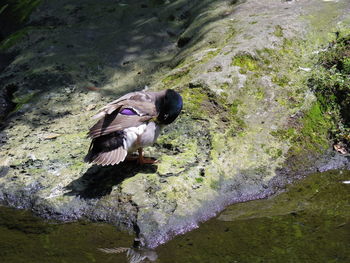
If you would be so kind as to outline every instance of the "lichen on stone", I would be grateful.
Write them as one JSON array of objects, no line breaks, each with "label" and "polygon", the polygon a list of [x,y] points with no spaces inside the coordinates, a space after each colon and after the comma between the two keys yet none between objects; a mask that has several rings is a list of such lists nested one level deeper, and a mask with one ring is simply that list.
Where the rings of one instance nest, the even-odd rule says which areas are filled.
[{"label": "lichen on stone", "polygon": [[[229,1],[161,1],[142,3],[97,2],[89,1],[84,4],[65,2],[44,1],[31,20],[33,25],[29,37],[17,41],[10,48],[20,51],[18,56],[0,75],[3,86],[16,85],[16,101],[21,108],[12,114],[1,133],[1,155],[0,198],[3,204],[28,208],[43,216],[66,220],[86,219],[107,221],[125,229],[136,229],[143,245],[154,247],[176,235],[194,228],[202,221],[206,220],[231,203],[266,197],[298,177],[301,172],[317,169],[314,164],[329,146],[328,129],[332,126],[307,84],[309,73],[302,69],[312,67],[320,42],[325,44],[330,28],[315,39],[313,21],[316,15],[331,25],[339,20],[320,11],[332,8],[332,14],[343,13],[342,8],[336,11],[330,3],[278,2],[268,3],[255,0],[233,2]],[[144,88],[148,86],[153,90],[173,88],[183,96],[184,105],[182,113],[174,123],[165,127],[155,145],[145,149],[145,155],[157,158],[160,162],[153,166],[139,166],[129,161],[114,167],[100,167],[88,165],[82,161],[91,143],[85,134],[94,122],[91,118],[100,107],[126,93]],[[339,5],[349,8],[348,4],[340,1]],[[316,3],[323,8],[314,10]],[[267,13],[261,14],[261,7]]]}]

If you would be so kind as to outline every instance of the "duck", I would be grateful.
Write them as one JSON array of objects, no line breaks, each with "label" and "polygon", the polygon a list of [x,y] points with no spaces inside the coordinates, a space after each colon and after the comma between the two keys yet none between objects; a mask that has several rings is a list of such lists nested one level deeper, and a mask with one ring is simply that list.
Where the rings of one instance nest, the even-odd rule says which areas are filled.
[{"label": "duck", "polygon": [[126,160],[133,160],[131,154],[138,151],[138,156],[135,160],[140,164],[153,164],[156,160],[150,158],[148,159],[143,157],[143,148],[152,145],[157,139],[163,127],[175,121],[182,110],[183,102],[181,95],[173,89],[168,89],[160,91],[138,91],[129,93],[109,103],[98,111],[98,112],[93,118],[99,120],[88,130],[88,137],[92,140],[87,154],[84,159],[85,162],[103,166],[112,165],[116,165]]}]

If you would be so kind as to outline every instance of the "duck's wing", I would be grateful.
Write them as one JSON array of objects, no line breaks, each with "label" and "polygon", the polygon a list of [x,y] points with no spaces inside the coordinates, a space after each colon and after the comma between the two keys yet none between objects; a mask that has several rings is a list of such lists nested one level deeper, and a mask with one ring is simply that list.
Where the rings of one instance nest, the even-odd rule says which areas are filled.
[{"label": "duck's wing", "polygon": [[131,98],[120,99],[116,101],[107,105],[103,109],[99,114],[103,113],[101,118],[90,130],[88,134],[92,139],[117,131],[120,131],[130,127],[137,127],[143,123],[147,122],[157,117],[158,115],[155,104],[153,102],[145,101],[135,100]]},{"label": "duck's wing", "polygon": [[93,117],[95,119],[99,119],[107,115],[108,114],[110,114],[123,105],[134,104],[138,102],[145,103],[155,103],[155,98],[149,93],[144,92],[140,91],[142,92],[133,92],[126,94],[123,96],[109,103],[98,111],[100,112]]},{"label": "duck's wing", "polygon": [[86,162],[104,166],[105,165],[115,165],[123,161],[127,155],[127,151],[122,147],[119,147],[110,151],[102,151],[96,150],[94,149],[94,145],[93,143],[87,155],[85,156],[84,161]]}]

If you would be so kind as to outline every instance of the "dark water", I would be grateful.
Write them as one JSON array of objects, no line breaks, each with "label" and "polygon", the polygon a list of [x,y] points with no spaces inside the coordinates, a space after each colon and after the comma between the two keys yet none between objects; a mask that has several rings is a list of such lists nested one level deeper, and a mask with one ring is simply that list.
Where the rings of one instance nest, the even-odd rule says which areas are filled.
[{"label": "dark water", "polygon": [[58,262],[62,263],[111,262],[126,262],[125,255],[118,254],[114,255],[110,255],[100,252],[95,248],[104,247],[131,246],[133,237],[124,233],[116,232],[114,227],[105,224],[87,223],[71,223],[59,224],[51,222],[46,222],[41,219],[34,217],[28,212],[1,207],[0,210],[0,263],[22,263]]},{"label": "dark water", "polygon": [[[241,262],[342,262],[346,263],[350,262],[350,184],[343,183],[350,180],[350,171],[333,171],[325,173],[314,174],[288,188],[286,192],[272,198],[233,205],[228,208],[217,217],[203,224],[197,229],[184,235],[176,237],[166,244],[159,247],[154,251],[130,251],[134,262],[144,257],[148,257],[156,262],[177,262],[181,263],[210,262],[228,263]],[[39,262],[65,262],[69,263],[88,262],[128,262],[125,249],[116,249],[121,253],[107,254],[97,248],[110,248],[131,247],[134,237],[124,233],[118,232],[111,226],[104,224],[78,222],[61,224],[52,222],[46,222],[33,216],[27,212],[1,207],[0,212],[0,263]],[[147,260],[142,262],[151,262]]]}]

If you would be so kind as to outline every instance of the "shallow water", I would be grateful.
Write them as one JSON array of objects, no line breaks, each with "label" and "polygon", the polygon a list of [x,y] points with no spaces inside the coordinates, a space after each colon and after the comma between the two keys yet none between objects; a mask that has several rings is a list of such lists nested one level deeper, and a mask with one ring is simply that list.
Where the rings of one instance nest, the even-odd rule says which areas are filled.
[{"label": "shallow water", "polygon": [[[217,217],[205,223],[201,224],[199,228],[184,235],[178,236],[169,242],[160,246],[154,251],[140,251],[140,255],[148,256],[157,262],[184,262],[218,262],[222,263],[247,262],[350,262],[350,184],[343,183],[350,180],[350,171],[334,171],[325,173],[314,174],[292,186],[288,187],[286,192],[269,199],[253,201],[230,206]],[[2,207],[0,211],[0,262],[65,262],[69,263],[88,262],[128,262],[125,252],[110,254],[102,252],[97,248],[109,248],[130,247],[133,242],[133,236],[118,232],[110,225],[94,223],[49,223],[32,216],[30,213]]]},{"label": "shallow water", "polygon": [[116,232],[114,227],[106,224],[77,222],[78,223],[62,223],[46,222],[39,218],[35,217],[26,211],[16,210],[10,208],[0,207],[0,263],[30,263],[53,262],[67,263],[106,262],[127,262],[125,256],[121,254],[108,255],[96,249],[100,247],[116,247],[123,246],[129,247],[132,243],[133,237],[125,233]]}]

